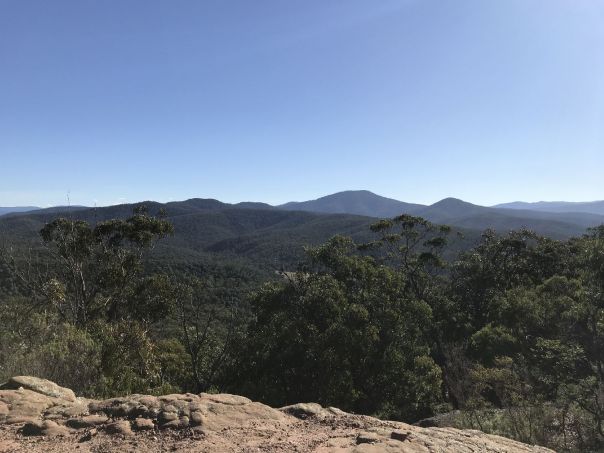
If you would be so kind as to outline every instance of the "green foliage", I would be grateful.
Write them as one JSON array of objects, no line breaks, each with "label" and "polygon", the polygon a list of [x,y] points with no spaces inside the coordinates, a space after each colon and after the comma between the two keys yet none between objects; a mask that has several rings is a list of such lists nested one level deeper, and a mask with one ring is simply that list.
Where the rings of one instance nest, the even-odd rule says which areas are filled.
[{"label": "green foliage", "polygon": [[9,300],[2,304],[0,315],[0,381],[14,375],[27,375],[42,376],[69,387],[82,394],[91,394],[98,378],[101,361],[101,348],[95,338],[89,333],[67,323],[63,323],[51,315],[36,313],[25,313],[22,309],[23,299]]},{"label": "green foliage", "polygon": [[241,328],[246,319],[242,312],[236,299],[222,288],[214,286],[208,281],[204,282],[199,279],[189,279],[186,284],[179,285],[177,292],[177,304],[176,317],[180,327],[179,337],[187,357],[190,373],[190,387],[197,392],[206,392],[214,388],[227,368],[226,363],[233,358],[229,354],[235,335]]},{"label": "green foliage", "polygon": [[167,312],[166,301],[170,294],[169,283],[165,277],[157,276],[141,278],[143,254],[158,240],[173,232],[173,226],[165,220],[149,216],[144,209],[139,209],[127,220],[110,220],[91,226],[85,221],[60,218],[46,224],[40,233],[53,259],[53,264],[48,274],[42,277],[42,281],[29,282],[33,289],[32,295],[44,303],[55,307],[62,318],[79,326],[85,326],[98,320],[115,321],[127,318],[148,322],[164,318]]},{"label": "green foliage", "polygon": [[[126,220],[108,220],[92,226],[85,221],[60,218],[45,225],[40,234],[47,249],[45,268],[32,262],[11,260],[12,271],[24,284],[27,298],[19,309],[22,313],[10,322],[14,342],[22,339],[21,363],[29,362],[37,365],[37,370],[32,369],[30,373],[50,378],[88,394],[108,394],[150,391],[159,379],[155,346],[148,333],[150,324],[166,318],[174,305],[173,284],[166,275],[143,275],[143,256],[158,240],[173,232],[172,225],[164,219],[149,216],[142,207]],[[37,335],[45,339],[43,343],[35,342]],[[86,363],[77,370],[77,363],[81,361]],[[23,329],[31,331],[29,337],[25,336]],[[32,266],[38,272],[32,273]]]},{"label": "green foliage", "polygon": [[[451,281],[451,296],[454,302],[448,337],[450,343],[462,343],[461,353],[469,359],[470,376],[451,388],[463,388],[456,401],[458,407],[471,411],[494,407],[507,411],[506,423],[518,423],[514,437],[527,442],[541,442],[564,450],[595,451],[603,447],[604,367],[604,281],[601,274],[604,252],[601,227],[582,238],[562,243],[540,238],[525,232],[513,233],[503,239],[488,235],[477,248],[463,255],[455,265]],[[550,421],[537,417],[534,424],[527,424],[513,418],[511,414],[526,412],[526,418],[548,404]],[[445,379],[462,379],[445,373]]]},{"label": "green foliage", "polygon": [[404,274],[378,263],[372,258],[355,255],[355,243],[338,236],[325,245],[309,252],[311,264],[321,270],[298,272],[285,282],[266,285],[253,298],[254,320],[250,326],[242,352],[238,386],[254,397],[275,405],[281,405],[300,401],[316,401],[350,410],[409,420],[428,415],[439,398],[440,371],[430,357],[424,329],[430,322],[431,311],[429,306],[408,292]]},{"label": "green foliage", "polygon": [[110,323],[99,323],[94,326],[94,330],[101,345],[101,369],[102,377],[94,393],[98,395],[107,396],[135,393],[153,393],[155,387],[161,385],[160,378],[160,364],[157,358],[156,346],[149,337],[145,328],[141,323],[134,321],[121,321]]},{"label": "green foliage", "polygon": [[184,346],[178,339],[173,338],[159,339],[155,344],[156,352],[156,359],[158,363],[158,376],[159,380],[158,385],[153,391],[159,395],[164,394],[177,393],[183,389],[187,389],[192,388],[192,383],[191,370],[189,366],[190,362],[190,356],[188,355]]}]

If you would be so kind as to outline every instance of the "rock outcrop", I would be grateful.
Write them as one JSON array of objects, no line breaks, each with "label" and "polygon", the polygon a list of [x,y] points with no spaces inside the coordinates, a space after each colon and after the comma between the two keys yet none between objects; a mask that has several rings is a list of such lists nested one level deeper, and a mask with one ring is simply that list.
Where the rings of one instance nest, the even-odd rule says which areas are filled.
[{"label": "rock outcrop", "polygon": [[225,394],[178,394],[159,396],[135,395],[99,401],[76,397],[73,392],[48,381],[31,377],[15,377],[0,386],[0,452],[42,452],[47,453],[69,451],[151,452],[160,451],[213,452],[227,451],[312,452],[322,453],[351,452],[363,453],[410,452],[546,452],[550,450],[475,431],[449,428],[425,428],[346,413],[336,408],[325,408],[315,403],[305,403],[274,409],[240,396]]}]

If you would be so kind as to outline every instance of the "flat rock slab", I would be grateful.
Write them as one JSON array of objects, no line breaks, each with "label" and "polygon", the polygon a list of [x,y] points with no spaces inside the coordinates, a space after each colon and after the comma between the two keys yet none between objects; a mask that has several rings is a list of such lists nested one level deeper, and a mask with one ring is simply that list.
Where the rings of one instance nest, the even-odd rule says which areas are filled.
[{"label": "flat rock slab", "polygon": [[84,417],[68,419],[65,423],[65,425],[71,428],[76,429],[92,428],[92,427],[105,424],[109,422],[109,418],[105,416],[99,415],[89,415]]},{"label": "flat rock slab", "polygon": [[17,376],[9,379],[7,382],[0,385],[0,390],[15,390],[21,388],[33,391],[39,394],[68,401],[75,402],[76,398],[75,393],[70,389],[62,387],[51,381],[44,379],[28,376]]}]

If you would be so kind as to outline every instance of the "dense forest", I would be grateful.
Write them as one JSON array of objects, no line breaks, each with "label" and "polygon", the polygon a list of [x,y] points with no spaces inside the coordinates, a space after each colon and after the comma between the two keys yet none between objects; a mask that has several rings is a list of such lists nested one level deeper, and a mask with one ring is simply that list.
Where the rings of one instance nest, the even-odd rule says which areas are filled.
[{"label": "dense forest", "polygon": [[[169,217],[157,206],[138,206],[133,213],[97,216],[87,211],[66,216],[15,217],[4,221],[0,271],[0,381],[12,375],[29,374],[47,378],[89,396],[141,393],[224,391],[243,395],[276,406],[309,400],[354,412],[410,422],[474,428],[565,451],[598,451],[604,447],[604,226],[590,229],[584,236],[557,241],[523,229],[502,235],[489,230],[470,240],[457,231],[408,214],[379,221],[357,216],[320,216],[307,213],[266,210],[262,216],[243,207],[215,212],[204,206],[203,223],[187,221],[192,213]],[[201,245],[187,243],[191,227],[215,236]],[[236,236],[222,237],[216,226],[238,228]],[[252,223],[257,229],[253,235],[242,234]],[[26,232],[37,231],[37,241]]]}]

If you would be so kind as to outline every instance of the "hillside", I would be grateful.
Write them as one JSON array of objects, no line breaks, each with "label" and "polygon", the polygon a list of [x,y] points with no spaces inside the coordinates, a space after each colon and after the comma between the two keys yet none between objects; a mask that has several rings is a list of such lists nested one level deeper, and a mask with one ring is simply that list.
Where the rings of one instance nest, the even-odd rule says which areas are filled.
[{"label": "hillside", "polygon": [[447,198],[429,206],[401,202],[364,191],[349,191],[302,203],[290,203],[276,207],[263,203],[246,202],[235,204],[224,203],[214,199],[192,199],[164,204],[151,201],[97,208],[88,208],[80,206],[47,208],[25,213],[11,213],[0,217],[0,241],[34,244],[39,243],[38,233],[44,224],[59,216],[73,217],[94,223],[113,218],[125,218],[132,214],[133,207],[145,204],[153,215],[164,209],[167,218],[174,224],[175,234],[161,243],[153,253],[154,263],[199,271],[209,266],[234,264],[245,273],[269,275],[276,269],[293,266],[302,258],[304,246],[320,244],[336,234],[351,236],[360,242],[371,238],[368,227],[378,217],[393,217],[404,212],[423,217],[437,224],[448,224],[463,232],[466,239],[454,246],[455,250],[472,245],[483,230],[491,228],[501,233],[514,229],[527,228],[544,235],[559,239],[583,234],[587,228],[604,223],[604,216],[586,213],[556,213],[516,209],[483,207],[452,198]]},{"label": "hillside", "polygon": [[15,207],[0,207],[0,216],[7,214],[14,213],[20,213],[37,210],[41,208],[30,206],[17,206]]},{"label": "hillside", "polygon": [[24,214],[12,214],[0,218],[0,238],[4,241],[23,243],[39,243],[38,234],[43,225],[60,215],[81,219],[92,223],[115,218],[125,218],[131,215],[135,206],[146,205],[152,214],[157,214],[162,208],[175,229],[175,234],[161,243],[154,253],[156,259],[174,263],[206,262],[216,255],[223,257],[236,257],[251,265],[267,270],[291,265],[302,257],[304,246],[322,243],[332,236],[338,234],[350,235],[360,240],[369,237],[368,226],[375,220],[367,217],[343,214],[330,215],[296,211],[277,210],[268,205],[256,203],[229,204],[210,199],[191,199],[184,201],[163,204],[151,201],[98,208],[71,208],[67,210],[55,208]]},{"label": "hillside", "polygon": [[527,210],[547,212],[568,213],[588,213],[600,215],[604,215],[604,201],[582,202],[562,202],[564,201],[547,202],[543,201],[530,203],[517,201],[518,202],[505,203],[493,206],[494,208]]},{"label": "hillside", "polygon": [[[587,229],[604,223],[604,213],[600,214],[587,212],[547,212],[543,210],[519,209],[480,206],[453,198],[447,198],[428,206],[403,202],[380,196],[367,191],[346,191],[309,201],[289,203],[279,206],[280,209],[294,209],[314,212],[360,214],[373,217],[393,217],[404,213],[423,217],[436,224],[444,224],[463,229],[482,231],[489,228],[501,233],[515,229],[525,228],[533,230],[542,235],[559,239],[582,235]],[[597,205],[593,206],[592,210],[597,211]]]},{"label": "hillside", "polygon": [[358,239],[368,238],[367,227],[376,218],[391,218],[404,213],[423,217],[434,223],[447,224],[475,237],[484,230],[491,229],[501,233],[517,229],[526,228],[556,239],[563,239],[584,234],[587,229],[604,223],[604,202],[582,203],[511,203],[494,207],[479,206],[454,198],[447,198],[430,205],[408,203],[384,197],[365,190],[341,192],[310,201],[292,202],[277,206],[258,202],[224,203],[217,200],[196,198],[178,202],[160,203],[150,201],[97,208],[79,206],[46,208],[30,212],[7,212],[0,220],[0,232],[21,239],[33,238],[44,223],[59,215],[69,215],[92,222],[130,215],[134,206],[145,204],[153,213],[165,208],[167,216],[175,225],[177,234],[163,245],[172,248],[182,248],[182,254],[210,253],[231,254],[256,260],[289,262],[299,256],[303,245],[319,243],[336,234],[350,235]]},{"label": "hillside", "polygon": [[301,202],[291,202],[278,206],[279,209],[306,211],[311,212],[355,214],[373,217],[387,218],[396,216],[402,213],[410,213],[423,207],[422,205],[403,202],[396,200],[380,196],[366,190],[360,190],[356,191],[345,191],[319,198],[319,199]]},{"label": "hillside", "polygon": [[604,223],[604,216],[586,213],[555,213],[523,210],[490,208],[472,204],[453,198],[447,198],[427,207],[417,210],[412,214],[421,216],[435,223],[447,224],[456,227],[477,230],[493,229],[501,233],[515,229],[526,228],[535,231],[540,234],[558,239],[566,238],[583,234],[587,229]]},{"label": "hillside", "polygon": [[172,451],[191,452],[241,452],[254,451],[277,452],[402,452],[423,451],[446,452],[464,452],[487,451],[495,453],[547,452],[551,450],[472,430],[426,428],[347,413],[335,408],[325,408],[313,403],[298,404],[276,409],[240,396],[225,394],[174,394],[162,396],[134,395],[99,401],[76,397],[73,391],[46,380],[20,375],[0,386],[0,452],[48,453],[69,451],[140,452]]},{"label": "hillside", "polygon": [[[229,204],[211,199],[191,199],[180,202],[160,203],[151,201],[97,208],[72,207],[66,208],[50,208],[23,214],[12,213],[0,218],[0,246],[35,250],[41,248],[39,233],[44,224],[60,216],[84,220],[93,224],[104,220],[129,217],[136,206],[145,205],[154,216],[163,210],[167,218],[174,226],[174,235],[163,240],[151,251],[147,265],[149,271],[167,272],[176,276],[193,275],[212,279],[233,297],[243,299],[257,285],[276,276],[275,271],[296,268],[305,256],[304,247],[322,244],[335,235],[349,236],[360,242],[366,242],[374,238],[369,228],[376,218],[345,214],[329,214],[284,210],[260,203],[247,203]],[[463,230],[464,238],[455,237],[446,252],[446,258],[453,258],[458,251],[475,244],[479,236],[479,231]],[[10,277],[7,269],[0,264],[0,295],[19,293],[18,284]],[[29,253],[17,253],[21,258]]]}]

